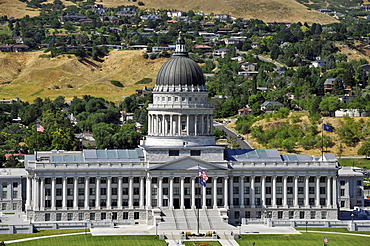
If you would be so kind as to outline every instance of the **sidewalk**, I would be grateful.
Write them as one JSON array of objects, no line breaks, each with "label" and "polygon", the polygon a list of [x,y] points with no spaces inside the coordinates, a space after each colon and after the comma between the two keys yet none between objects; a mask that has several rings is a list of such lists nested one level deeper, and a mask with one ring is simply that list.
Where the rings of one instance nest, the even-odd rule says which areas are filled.
[{"label": "sidewalk", "polygon": [[5,241],[3,242],[6,244],[21,242],[29,241],[34,240],[48,238],[58,237],[65,236],[79,235],[87,233],[91,234],[89,233],[91,232],[80,232],[78,233],[63,234],[53,235],[46,236],[34,237],[26,238],[13,240]]}]

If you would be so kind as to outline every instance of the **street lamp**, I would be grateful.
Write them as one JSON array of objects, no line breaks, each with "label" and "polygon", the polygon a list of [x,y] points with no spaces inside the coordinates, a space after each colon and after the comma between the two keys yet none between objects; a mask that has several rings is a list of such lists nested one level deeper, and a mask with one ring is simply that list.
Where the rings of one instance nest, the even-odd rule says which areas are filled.
[{"label": "street lamp", "polygon": [[307,234],[307,229],[308,221],[305,222],[306,226],[306,232]]},{"label": "street lamp", "polygon": [[352,220],[352,224],[353,224],[353,220],[354,214],[352,212],[351,216]]},{"label": "street lamp", "polygon": [[158,236],[157,229],[158,231],[158,223],[156,223],[155,232],[156,236]]}]

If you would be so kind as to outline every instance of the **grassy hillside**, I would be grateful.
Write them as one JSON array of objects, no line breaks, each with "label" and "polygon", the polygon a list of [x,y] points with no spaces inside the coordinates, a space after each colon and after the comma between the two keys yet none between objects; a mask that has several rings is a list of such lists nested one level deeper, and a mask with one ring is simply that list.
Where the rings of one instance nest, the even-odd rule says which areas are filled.
[{"label": "grassy hillside", "polygon": [[[326,15],[310,9],[294,0],[231,0],[227,1],[221,0],[190,0],[186,1],[166,0],[143,0],[144,5],[140,8],[171,9],[202,11],[206,13],[224,13],[247,19],[260,19],[264,21],[279,21],[302,22],[313,23],[313,22],[325,24],[335,22],[336,20]],[[17,17],[21,17],[27,14],[31,16],[36,16],[39,12],[31,9],[26,9],[26,4],[21,2],[18,0],[0,0],[0,16],[4,15]],[[98,2],[108,7],[111,7],[121,5],[132,5],[134,2],[127,0],[102,0]],[[72,3],[71,2],[62,0],[66,6]]]},{"label": "grassy hillside", "polygon": [[[100,96],[113,101],[119,101],[124,96],[130,95],[134,93],[136,89],[142,89],[145,85],[134,85],[134,83],[145,77],[153,79],[153,83],[146,86],[154,85],[156,75],[159,69],[167,59],[146,60],[142,58],[142,51],[111,51],[104,62],[94,64],[90,61],[80,62],[73,56],[69,56],[65,55],[54,58],[40,58],[44,53],[40,51],[39,52],[17,53],[0,53],[0,98],[10,98],[19,97],[23,100],[27,101],[31,101],[36,97],[47,97],[54,98],[60,95],[70,98],[74,96],[87,95]],[[111,80],[120,81],[124,86],[123,88],[112,85]]]}]

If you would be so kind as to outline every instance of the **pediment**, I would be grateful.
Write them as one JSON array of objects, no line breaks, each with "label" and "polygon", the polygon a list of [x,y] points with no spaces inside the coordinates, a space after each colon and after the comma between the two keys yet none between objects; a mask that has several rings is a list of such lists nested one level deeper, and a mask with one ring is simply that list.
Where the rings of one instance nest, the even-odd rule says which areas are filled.
[{"label": "pediment", "polygon": [[197,170],[199,166],[200,167],[205,170],[227,170],[227,167],[220,165],[208,162],[191,157],[183,157],[185,158],[181,158],[156,165],[149,168],[151,170]]}]

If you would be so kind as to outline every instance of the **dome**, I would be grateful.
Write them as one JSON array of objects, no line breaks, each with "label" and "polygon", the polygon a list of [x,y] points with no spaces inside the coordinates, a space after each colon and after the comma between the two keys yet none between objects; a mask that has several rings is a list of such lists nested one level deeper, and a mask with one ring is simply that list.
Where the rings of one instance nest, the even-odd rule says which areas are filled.
[{"label": "dome", "polygon": [[203,73],[201,69],[198,64],[188,57],[188,54],[185,47],[185,42],[180,33],[176,43],[176,48],[172,56],[161,68],[158,73],[156,81],[156,86],[178,86],[182,87],[195,86],[205,86],[205,82]]},{"label": "dome", "polygon": [[205,84],[204,76],[202,71],[198,64],[191,59],[186,56],[173,55],[173,57],[168,60],[161,68],[157,75],[156,84],[158,86],[204,86]]}]

